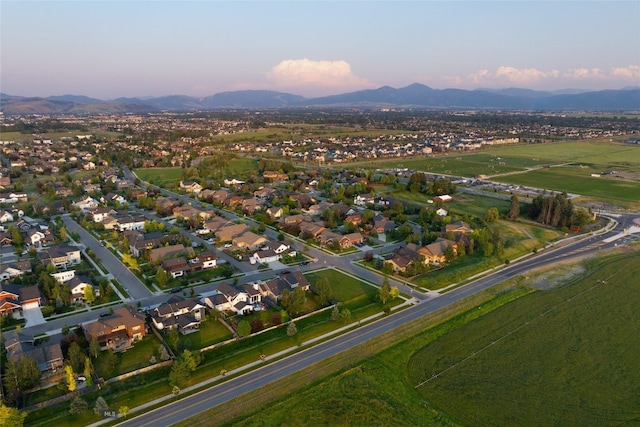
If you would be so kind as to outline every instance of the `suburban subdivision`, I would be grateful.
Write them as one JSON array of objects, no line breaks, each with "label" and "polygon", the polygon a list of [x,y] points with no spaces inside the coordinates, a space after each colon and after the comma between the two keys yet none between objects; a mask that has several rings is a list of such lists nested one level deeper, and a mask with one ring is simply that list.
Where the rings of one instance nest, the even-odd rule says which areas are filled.
[{"label": "suburban subdivision", "polygon": [[321,425],[435,425],[610,425],[636,422],[640,377],[634,349],[640,347],[637,277],[640,272],[640,138],[637,114],[470,111],[317,107],[296,109],[234,109],[195,113],[3,114],[0,142],[0,252],[1,397],[4,417],[17,416],[26,426],[151,425]]}]

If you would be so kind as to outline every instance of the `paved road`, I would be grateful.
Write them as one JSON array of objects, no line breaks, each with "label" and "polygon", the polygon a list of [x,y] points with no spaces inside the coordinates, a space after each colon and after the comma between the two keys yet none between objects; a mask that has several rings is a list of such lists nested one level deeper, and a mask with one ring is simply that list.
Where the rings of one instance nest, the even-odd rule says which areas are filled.
[{"label": "paved road", "polygon": [[132,299],[136,300],[148,297],[153,294],[122,262],[100,243],[95,237],[85,230],[68,215],[63,215],[62,218],[68,231],[79,234],[82,242],[85,246],[93,251],[107,271],[104,273],[110,273],[127,291]]},{"label": "paved road", "polygon": [[459,301],[507,279],[524,273],[534,268],[560,260],[582,256],[615,246],[615,242],[603,243],[605,239],[614,235],[627,223],[626,218],[615,230],[571,244],[561,246],[504,268],[498,271],[438,297],[427,300],[398,313],[391,315],[298,353],[263,367],[248,374],[227,381],[181,400],[128,420],[121,424],[128,426],[146,426],[169,425],[179,422],[210,408],[227,402],[247,392],[251,391],[275,381],[281,380],[291,373],[298,371],[396,328],[430,314],[439,309]]}]

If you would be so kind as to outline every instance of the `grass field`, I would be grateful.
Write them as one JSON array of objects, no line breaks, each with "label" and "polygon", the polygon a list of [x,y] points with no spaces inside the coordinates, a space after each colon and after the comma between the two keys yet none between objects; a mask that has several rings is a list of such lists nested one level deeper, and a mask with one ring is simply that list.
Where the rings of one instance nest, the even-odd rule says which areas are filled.
[{"label": "grass field", "polygon": [[364,167],[376,168],[395,167],[405,167],[411,169],[472,177],[480,174],[491,175],[547,165],[568,164],[585,165],[597,168],[614,168],[622,170],[639,172],[640,164],[640,148],[629,144],[606,142],[584,141],[572,141],[543,144],[522,144],[500,147],[488,148],[478,152],[459,153],[451,153],[434,157],[420,157],[405,159],[384,160],[367,163]]},{"label": "grass field", "polygon": [[136,169],[135,174],[143,181],[149,182],[158,186],[162,186],[179,182],[182,178],[184,170],[183,168],[152,168]]},{"label": "grass field", "polygon": [[[615,257],[600,265],[590,264],[587,275],[555,289],[528,294],[523,288],[497,293],[495,298],[382,352],[253,412],[224,425],[344,425],[355,426],[388,425],[409,426],[422,425],[445,426],[451,425],[524,426],[552,425],[573,426],[634,425],[640,415],[636,398],[640,392],[640,369],[636,351],[640,346],[640,336],[632,325],[640,324],[640,297],[634,277],[640,274],[640,253]],[[424,381],[441,372],[440,376],[419,386]]]},{"label": "grass field", "polygon": [[495,177],[491,180],[520,185],[532,186],[537,188],[548,189],[595,197],[600,199],[615,200],[629,202],[637,202],[640,198],[640,181],[606,176],[594,177],[590,174],[600,174],[603,170],[599,167],[595,168],[588,166],[564,166],[528,171],[524,173]]},{"label": "grass field", "polygon": [[423,384],[416,389],[425,399],[464,424],[501,426],[522,425],[619,425],[639,420],[640,411],[636,400],[627,398],[640,394],[640,366],[636,349],[640,348],[640,336],[635,329],[622,326],[640,325],[640,295],[635,278],[640,272],[640,253],[609,261],[578,280],[555,290],[538,293],[512,303],[439,339],[415,353],[409,361],[406,376],[413,385]]},{"label": "grass field", "polygon": [[[171,167],[167,168],[144,168],[135,170],[136,175],[142,180],[161,187],[176,185],[182,180],[185,169],[178,167]],[[258,171],[258,161],[254,159],[240,157],[242,158],[234,158],[230,160],[228,165],[224,170],[224,175],[239,178],[246,178],[252,173]]]}]

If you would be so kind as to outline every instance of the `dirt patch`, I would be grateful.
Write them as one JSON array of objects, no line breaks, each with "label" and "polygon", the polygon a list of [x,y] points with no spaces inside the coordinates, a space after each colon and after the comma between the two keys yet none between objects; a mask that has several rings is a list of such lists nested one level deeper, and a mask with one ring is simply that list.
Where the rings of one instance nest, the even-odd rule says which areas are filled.
[{"label": "dirt patch", "polygon": [[526,285],[538,290],[548,290],[566,282],[576,276],[583,273],[586,270],[582,263],[563,264],[559,263],[546,271],[541,272],[532,277],[527,278],[524,283]]}]

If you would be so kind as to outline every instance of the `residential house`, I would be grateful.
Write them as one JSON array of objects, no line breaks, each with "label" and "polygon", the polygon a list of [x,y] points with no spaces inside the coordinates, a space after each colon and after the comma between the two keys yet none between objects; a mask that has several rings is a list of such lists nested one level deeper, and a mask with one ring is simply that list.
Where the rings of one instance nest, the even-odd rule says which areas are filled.
[{"label": "residential house", "polygon": [[91,279],[86,276],[75,276],[64,283],[70,290],[71,300],[72,302],[81,301],[85,301],[85,294],[86,288],[94,288],[94,294],[98,294],[93,286]]},{"label": "residential house", "polygon": [[373,229],[377,235],[381,235],[388,232],[393,231],[396,227],[395,222],[381,215],[374,216],[374,224]]},{"label": "residential house", "polygon": [[122,232],[126,230],[141,230],[145,228],[146,218],[143,216],[134,216],[128,215],[116,219],[116,223],[114,227],[117,230]]},{"label": "residential house", "polygon": [[326,230],[324,226],[317,222],[299,222],[300,232],[300,237],[303,239],[307,239],[311,238],[316,239],[320,234]]},{"label": "residential house", "polygon": [[269,187],[263,187],[258,190],[254,191],[253,195],[258,199],[264,201],[271,199],[272,197],[276,192],[277,191],[273,188]]},{"label": "residential house", "polygon": [[0,263],[0,281],[9,280],[18,277],[22,276],[27,273],[31,273],[32,271],[31,262],[28,260],[24,260],[20,261],[16,261],[11,263]]},{"label": "residential house", "polygon": [[258,264],[269,263],[277,261],[281,258],[281,255],[276,253],[273,249],[267,249],[265,250],[260,250],[251,255],[250,260],[251,264]]},{"label": "residential house", "polygon": [[368,194],[364,194],[360,195],[356,195],[354,198],[354,205],[364,207],[375,204],[374,203],[374,198],[372,195]]},{"label": "residential house", "polygon": [[264,246],[259,249],[264,250],[269,250],[269,249],[273,250],[276,254],[281,254],[285,252],[290,249],[290,245],[280,241],[268,241]]},{"label": "residential house", "polygon": [[38,307],[41,305],[42,297],[38,288],[36,285],[30,286],[24,286],[13,284],[0,284],[0,315],[7,315],[11,314],[19,316],[21,313],[23,308],[32,307]]},{"label": "residential house", "polygon": [[123,206],[126,202],[127,204],[127,200],[124,196],[113,193],[108,193],[110,194],[105,195],[100,198],[100,201],[105,204],[117,204]]},{"label": "residential house", "polygon": [[88,196],[83,199],[79,201],[73,203],[73,206],[83,211],[87,211],[90,209],[97,208],[99,205],[98,201]]},{"label": "residential house", "polygon": [[210,211],[206,211],[192,206],[190,203],[185,205],[176,207],[172,210],[173,215],[177,218],[183,218],[192,219],[198,218],[205,221],[212,217],[214,213]]},{"label": "residential house", "polygon": [[12,233],[5,231],[0,231],[0,246],[11,246],[13,243]]},{"label": "residential house", "polygon": [[249,227],[245,224],[233,224],[222,227],[215,231],[215,235],[217,239],[221,242],[230,242],[236,237],[244,233],[249,231]]},{"label": "residential house", "polygon": [[186,334],[197,331],[202,323],[205,319],[205,306],[195,299],[186,299],[179,295],[172,295],[166,303],[162,304],[153,310],[151,317],[154,326],[159,330],[178,328],[182,334]]},{"label": "residential house", "polygon": [[107,207],[99,207],[92,209],[88,210],[89,213],[93,222],[100,223],[104,221],[107,217],[115,215],[117,212],[113,208]]},{"label": "residential house", "polygon": [[237,206],[241,206],[243,202],[244,198],[242,196],[238,195],[231,195],[224,201],[224,205],[232,209],[236,207]]},{"label": "residential house", "polygon": [[183,237],[179,234],[166,233],[159,231],[147,233],[137,230],[128,230],[123,233],[128,242],[130,254],[135,257],[139,257],[146,251],[165,244],[174,244]]},{"label": "residential house", "polygon": [[212,201],[215,203],[220,204],[224,204],[225,201],[230,197],[230,193],[226,190],[222,189],[219,189],[214,192],[212,196]]},{"label": "residential house", "polygon": [[251,215],[255,214],[257,211],[261,211],[263,208],[263,202],[260,201],[255,199],[244,199],[242,203],[242,211],[244,214]]},{"label": "residential house", "polygon": [[281,173],[277,171],[264,171],[263,174],[263,178],[264,182],[274,182],[285,181],[289,179],[289,177],[287,174]]},{"label": "residential house", "polygon": [[298,286],[307,291],[310,289],[310,284],[300,271],[293,271],[281,275],[278,277],[260,284],[260,288],[263,298],[269,299],[277,304],[282,299],[282,293],[286,290],[293,292]]},{"label": "residential house", "polygon": [[342,236],[339,241],[339,244],[342,249],[348,248],[354,245],[362,244],[364,241],[364,237],[361,233],[355,232],[357,233],[352,233]]},{"label": "residential house", "polygon": [[192,194],[198,195],[203,189],[202,185],[195,181],[189,180],[187,181],[180,181],[180,188],[185,191],[189,193],[194,193]]},{"label": "residential house", "polygon": [[96,321],[84,325],[85,334],[88,340],[95,338],[103,350],[108,349],[115,351],[125,351],[133,345],[137,341],[142,339],[146,335],[145,315],[136,311],[131,307],[122,307],[117,309],[109,316],[100,318]]},{"label": "residential house", "polygon": [[14,221],[14,217],[12,213],[8,211],[4,210],[0,210],[0,223],[3,223],[10,222]]},{"label": "residential house", "polygon": [[344,223],[348,223],[352,224],[357,227],[357,226],[361,225],[363,216],[361,213],[356,212],[349,215],[344,219]]},{"label": "residential house", "polygon": [[181,256],[176,258],[164,259],[162,262],[162,268],[174,278],[180,277],[190,272],[190,268],[188,260],[185,257]]},{"label": "residential house", "polygon": [[36,346],[34,337],[19,331],[9,331],[4,334],[4,346],[7,352],[7,358],[12,361],[16,361],[23,357],[30,357],[35,360],[41,373],[46,374],[55,372],[64,367],[64,360],[62,350],[59,343],[50,343],[46,342]]},{"label": "residential house", "polygon": [[186,247],[182,244],[177,244],[175,245],[165,246],[153,249],[149,253],[149,258],[150,262],[155,263],[164,259],[177,256],[178,255],[185,255],[189,257],[193,257],[194,251],[192,247]]},{"label": "residential house", "polygon": [[265,212],[267,216],[273,220],[281,218],[283,214],[283,210],[281,207],[277,206],[273,206],[268,208]]},{"label": "residential house", "polygon": [[235,178],[225,178],[224,181],[223,180],[225,186],[230,187],[242,185],[246,182]]},{"label": "residential house", "polygon": [[331,245],[336,242],[340,241],[343,236],[328,229],[325,229],[319,233],[316,237],[316,241],[323,245]]},{"label": "residential house", "polygon": [[235,224],[233,222],[221,217],[213,217],[213,218],[209,220],[204,222],[203,227],[205,229],[209,231],[214,233],[221,228],[225,226],[231,225]]},{"label": "residential house", "polygon": [[449,195],[441,195],[433,198],[434,202],[437,202],[444,203],[452,201],[454,199]]},{"label": "residential house", "polygon": [[226,283],[221,283],[214,294],[203,296],[202,300],[207,306],[221,312],[231,312],[239,314],[246,314],[252,311],[261,300],[261,296],[259,292],[257,284],[252,287],[252,294],[259,296],[252,299],[246,289],[240,290]]},{"label": "residential house", "polygon": [[215,193],[215,191],[210,189],[203,189],[198,195],[198,197],[202,200],[204,200],[210,203],[213,202],[213,197]]},{"label": "residential house", "polygon": [[268,240],[263,236],[259,235],[250,231],[246,231],[246,232],[232,239],[232,243],[235,247],[250,250],[254,250],[258,248]]},{"label": "residential house", "polygon": [[51,264],[60,269],[66,269],[71,266],[77,265],[81,263],[81,253],[80,249],[65,243],[63,243],[58,245],[47,248],[42,251],[38,252],[38,257],[45,266]]},{"label": "residential house", "polygon": [[470,226],[470,225],[463,221],[456,221],[445,226],[445,233],[447,233],[451,232],[456,233],[469,234],[473,232],[473,230]]},{"label": "residential house", "polygon": [[419,262],[421,258],[417,245],[413,244],[407,244],[406,246],[402,246],[397,248],[392,251],[392,253],[385,258],[385,263],[391,264],[395,272],[405,272],[408,266],[413,262]]},{"label": "residential house", "polygon": [[453,248],[454,257],[456,255],[457,251],[456,243],[454,241],[442,238],[438,238],[430,244],[424,246],[419,249],[419,253],[425,257],[425,261],[432,263],[441,263],[446,261],[446,257],[445,254],[448,248],[451,247]]}]

